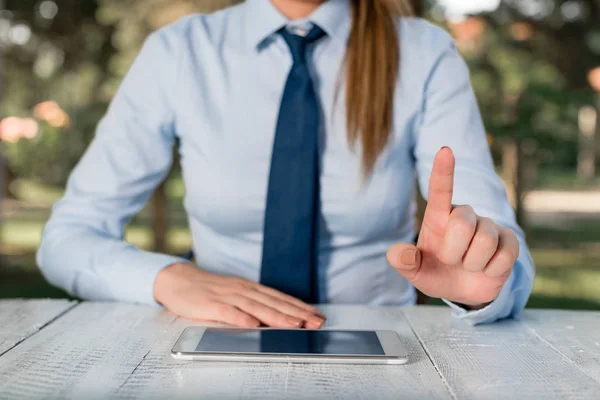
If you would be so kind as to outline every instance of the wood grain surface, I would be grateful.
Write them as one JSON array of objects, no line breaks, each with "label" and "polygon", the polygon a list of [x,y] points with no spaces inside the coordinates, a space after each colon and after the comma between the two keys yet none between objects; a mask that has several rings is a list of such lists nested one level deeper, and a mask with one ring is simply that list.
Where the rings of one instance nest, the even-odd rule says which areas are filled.
[{"label": "wood grain surface", "polygon": [[0,358],[0,399],[37,399],[41,398],[60,399],[104,399],[114,397],[120,388],[129,378],[154,344],[175,320],[173,315],[150,308],[134,306],[97,303],[82,303],[35,335],[30,338]]},{"label": "wood grain surface", "polygon": [[124,398],[163,398],[169,395],[178,398],[234,399],[238,398],[253,399],[450,399],[450,394],[416,339],[399,308],[334,307],[321,307],[329,319],[325,329],[387,329],[396,330],[411,355],[410,364],[402,366],[363,366],[333,365],[213,363],[199,362],[184,362],[173,360],[168,353],[180,333],[190,323],[180,320],[170,327],[170,332],[153,348],[134,374],[118,393]]},{"label": "wood grain surface", "polygon": [[[563,356],[565,360],[571,363],[578,369],[600,384],[600,313],[561,311],[549,311],[527,312],[522,321],[534,335]],[[597,397],[600,398],[600,391]]]},{"label": "wood grain surface", "polygon": [[[458,321],[439,309],[423,307],[404,310],[413,328],[441,376],[451,389],[453,395],[459,399],[599,399],[600,395],[600,385],[586,372],[574,365],[573,361],[543,340],[526,323],[515,321],[507,321],[487,326],[471,327]],[[529,311],[528,320],[539,321],[544,327],[546,316],[536,311]]]},{"label": "wood grain surface", "polygon": [[452,318],[447,308],[425,307],[403,308],[372,308],[357,306],[326,306],[321,308],[329,317],[326,329],[390,329],[398,332],[410,354],[410,362],[403,366],[368,366],[186,362],[173,360],[169,351],[184,328],[198,323],[182,320],[163,310],[130,305],[101,303],[72,303],[64,301],[0,301],[0,349],[4,349],[0,359],[0,399],[135,399],[191,398],[222,399],[530,399],[598,399],[600,391],[600,313],[589,313],[554,311],[527,311],[521,321],[507,321],[489,326],[471,327]]},{"label": "wood grain surface", "polygon": [[44,326],[73,307],[77,303],[64,300],[34,300],[30,301],[16,300],[0,300],[0,356],[40,330]]}]

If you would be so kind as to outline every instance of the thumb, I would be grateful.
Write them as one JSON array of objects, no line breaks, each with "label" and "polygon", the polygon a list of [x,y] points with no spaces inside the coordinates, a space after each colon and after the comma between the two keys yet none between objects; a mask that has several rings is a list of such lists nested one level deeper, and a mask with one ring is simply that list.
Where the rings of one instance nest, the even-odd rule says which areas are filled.
[{"label": "thumb", "polygon": [[391,266],[409,281],[413,280],[419,271],[420,270],[422,258],[420,250],[413,244],[405,243],[399,243],[391,246],[387,253],[387,259]]}]

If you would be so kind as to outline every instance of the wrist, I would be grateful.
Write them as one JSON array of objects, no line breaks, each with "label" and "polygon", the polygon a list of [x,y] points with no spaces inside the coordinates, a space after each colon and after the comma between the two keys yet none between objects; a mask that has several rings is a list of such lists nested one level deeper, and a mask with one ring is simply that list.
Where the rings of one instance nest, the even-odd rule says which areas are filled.
[{"label": "wrist", "polygon": [[190,263],[177,263],[168,266],[161,271],[158,274],[154,284],[153,292],[155,300],[160,304],[164,304],[165,299],[174,289],[182,278],[187,280],[201,271]]}]

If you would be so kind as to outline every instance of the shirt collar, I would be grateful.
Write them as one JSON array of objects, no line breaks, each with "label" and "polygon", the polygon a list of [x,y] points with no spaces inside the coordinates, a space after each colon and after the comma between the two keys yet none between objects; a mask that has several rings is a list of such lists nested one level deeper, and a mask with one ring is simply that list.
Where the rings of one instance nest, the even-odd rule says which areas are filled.
[{"label": "shirt collar", "polygon": [[326,32],[328,36],[335,40],[337,40],[344,45],[347,44],[350,34],[352,20],[350,0],[326,0],[309,18],[310,21],[317,25]]},{"label": "shirt collar", "polygon": [[[269,37],[283,27],[291,23],[269,0],[246,0],[245,9],[246,7],[246,32],[249,42],[253,47],[258,48]],[[309,21],[317,25],[326,32],[329,37],[339,41],[345,45],[347,43],[350,32],[351,18],[351,11],[350,0],[327,0],[314,12],[304,20],[294,21],[293,24]]]}]

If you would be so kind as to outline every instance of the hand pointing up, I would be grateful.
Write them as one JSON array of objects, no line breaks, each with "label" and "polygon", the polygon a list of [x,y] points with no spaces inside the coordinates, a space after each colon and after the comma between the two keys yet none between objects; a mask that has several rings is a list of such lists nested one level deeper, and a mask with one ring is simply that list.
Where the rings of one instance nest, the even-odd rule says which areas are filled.
[{"label": "hand pointing up", "polygon": [[477,309],[482,307],[496,299],[509,276],[519,253],[519,244],[515,233],[511,230],[499,226],[490,219],[478,216],[471,206],[452,206],[452,200],[454,181],[455,157],[449,148],[444,148],[436,155],[429,185],[428,202],[417,246],[410,244],[402,243],[392,246],[387,254],[388,260],[393,267],[419,290],[430,297],[441,298]]}]

